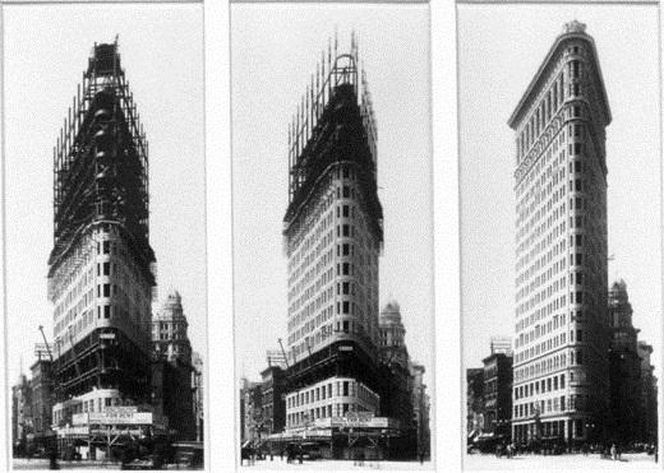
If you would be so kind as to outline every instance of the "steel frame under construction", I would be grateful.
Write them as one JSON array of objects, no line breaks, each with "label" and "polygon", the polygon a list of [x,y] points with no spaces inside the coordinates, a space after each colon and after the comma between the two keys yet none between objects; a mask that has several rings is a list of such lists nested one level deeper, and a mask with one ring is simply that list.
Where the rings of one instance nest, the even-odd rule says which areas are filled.
[{"label": "steel frame under construction", "polygon": [[293,233],[293,227],[305,219],[298,218],[300,213],[314,195],[319,179],[332,165],[350,161],[357,164],[360,187],[364,192],[362,201],[368,214],[372,217],[369,222],[382,245],[383,237],[382,219],[383,215],[382,208],[377,196],[377,133],[371,98],[364,70],[359,68],[358,47],[353,33],[350,54],[337,55],[337,37],[334,41],[334,62],[332,58],[332,48],[328,43],[327,74],[324,51],[315,76],[311,74],[311,81],[288,127],[289,205],[284,219],[285,227],[284,234]]},{"label": "steel frame under construction", "polygon": [[93,222],[108,221],[121,225],[133,241],[134,257],[149,264],[155,261],[149,242],[149,224],[148,142],[120,62],[116,41],[111,44],[96,44],[87,69],[84,73],[53,151],[54,179],[53,183],[54,203],[54,247],[49,260],[49,276],[58,268],[60,260],[65,257],[82,231]]},{"label": "steel frame under construction", "polygon": [[[345,175],[347,170],[353,169],[358,197],[353,201],[360,207],[359,217],[367,224],[367,239],[373,243],[367,254],[381,254],[383,239],[383,214],[377,191],[377,135],[371,99],[363,70],[359,66],[357,43],[353,34],[349,54],[337,55],[337,41],[335,37],[334,50],[328,43],[327,60],[324,53],[288,129],[289,203],[284,219],[284,242],[288,258],[301,248],[304,239],[309,237],[320,212],[321,203],[329,192],[329,183],[332,175]],[[298,392],[332,377],[345,376],[360,381],[380,396],[379,415],[400,420],[413,412],[401,404],[409,401],[408,392],[397,374],[379,360],[376,341],[369,332],[350,332],[335,329],[325,334],[329,341],[312,353],[307,340],[308,356],[299,359],[284,354],[285,359],[294,362],[287,367],[287,393]],[[381,455],[393,457],[414,454],[412,425],[394,422],[400,426],[389,431],[390,442],[382,430],[358,430],[348,436],[335,429],[327,430],[322,444],[328,445],[325,456],[339,458],[351,455],[352,448],[379,449]],[[297,425],[274,438],[284,445],[302,440],[301,425]],[[339,277],[338,269],[333,281],[348,281],[357,276]],[[369,268],[368,259],[355,262]],[[371,309],[367,309],[366,317],[372,317]],[[397,453],[399,449],[409,451]]]},{"label": "steel frame under construction", "polygon": [[[113,44],[95,44],[89,62],[53,151],[54,181],[54,246],[49,259],[49,298],[55,304],[70,296],[88,292],[86,287],[77,287],[77,282],[86,271],[93,276],[95,261],[112,261],[105,255],[100,255],[100,243],[126,248],[126,259],[113,259],[113,270],[121,274],[125,267],[135,280],[132,297],[136,297],[136,291],[146,294],[145,300],[149,300],[155,284],[154,269],[155,255],[149,243],[149,227],[148,144],[120,60],[117,39]],[[95,299],[93,277],[83,280],[90,286],[90,298],[85,298],[82,311],[75,305],[62,326],[68,330],[55,335],[54,373],[57,385],[57,401],[62,402],[97,388],[116,389],[125,397],[139,403],[148,403],[150,399],[149,310],[131,310],[123,321],[114,321],[112,316],[120,303],[115,294],[100,294],[100,263],[96,263],[97,294]],[[83,321],[92,323],[92,331],[81,333],[76,341],[72,335]],[[97,300],[106,296],[104,308]],[[102,308],[108,309],[108,313],[99,313]],[[86,310],[92,300],[92,310]],[[136,331],[129,328],[134,322]],[[116,282],[107,278],[104,282]]]}]

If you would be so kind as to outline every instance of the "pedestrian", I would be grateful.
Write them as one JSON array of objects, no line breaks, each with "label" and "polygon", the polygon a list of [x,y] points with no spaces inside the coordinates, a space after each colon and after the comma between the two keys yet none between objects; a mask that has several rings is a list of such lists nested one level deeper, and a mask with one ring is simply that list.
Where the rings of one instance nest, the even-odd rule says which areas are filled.
[{"label": "pedestrian", "polygon": [[616,452],[617,452],[615,443],[614,442],[611,446],[610,451],[611,459],[615,461],[617,459]]}]

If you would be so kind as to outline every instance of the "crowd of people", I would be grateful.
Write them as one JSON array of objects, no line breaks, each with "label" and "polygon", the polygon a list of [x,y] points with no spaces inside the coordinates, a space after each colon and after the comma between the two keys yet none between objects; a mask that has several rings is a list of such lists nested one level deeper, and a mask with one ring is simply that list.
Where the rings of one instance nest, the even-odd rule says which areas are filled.
[{"label": "crowd of people", "polygon": [[585,443],[573,445],[568,444],[563,441],[545,443],[541,442],[532,441],[527,443],[516,443],[504,442],[495,444],[495,455],[500,458],[511,458],[517,455],[528,455],[532,454],[551,455],[557,455],[565,453],[581,453],[584,455],[595,454],[599,454],[601,458],[616,461],[623,461],[622,454],[626,452],[631,453],[641,453],[645,452],[649,455],[655,455],[655,461],[657,461],[657,448],[655,444],[641,443],[632,443],[625,445],[616,442],[598,443]]}]

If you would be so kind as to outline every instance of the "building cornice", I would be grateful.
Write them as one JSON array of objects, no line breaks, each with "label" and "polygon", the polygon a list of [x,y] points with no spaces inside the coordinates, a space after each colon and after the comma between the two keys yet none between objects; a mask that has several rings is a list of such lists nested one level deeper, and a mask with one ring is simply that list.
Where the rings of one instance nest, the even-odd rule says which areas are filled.
[{"label": "building cornice", "polygon": [[516,129],[518,124],[539,91],[541,83],[548,78],[548,72],[551,67],[555,66],[555,59],[566,43],[574,39],[579,39],[585,41],[589,44],[592,55],[593,64],[596,69],[603,103],[607,119],[606,126],[610,123],[612,118],[601,69],[595,44],[593,38],[585,33],[582,29],[568,29],[564,33],[559,36],[551,47],[546,57],[528,86],[524,94],[507,122],[512,129]]}]

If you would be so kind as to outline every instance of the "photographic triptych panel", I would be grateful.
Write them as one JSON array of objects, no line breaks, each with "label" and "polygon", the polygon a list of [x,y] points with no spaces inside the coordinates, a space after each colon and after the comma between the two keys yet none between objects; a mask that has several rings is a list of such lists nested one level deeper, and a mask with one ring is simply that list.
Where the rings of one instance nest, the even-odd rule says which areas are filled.
[{"label": "photographic triptych panel", "polygon": [[662,332],[660,7],[656,2],[204,2],[47,2],[2,4],[3,294],[3,457],[5,469],[74,469],[337,470],[387,469],[400,471],[658,469]]},{"label": "photographic triptych panel", "polygon": [[243,465],[261,464],[268,468],[317,460],[315,465],[388,465],[406,461],[431,466],[429,417],[433,407],[433,277],[429,34],[429,5],[235,4],[231,6],[231,69],[233,150],[234,300],[237,380],[240,384],[237,437]]},{"label": "photographic triptych panel", "polygon": [[[464,374],[466,378],[466,454],[463,465],[468,469],[515,468],[527,465],[543,468],[601,468],[606,458],[646,469],[657,469],[658,423],[658,380],[661,376],[661,261],[661,136],[659,12],[658,4],[571,4],[531,5],[466,4],[458,6],[459,138],[461,241],[461,314]],[[508,463],[505,458],[525,458],[528,462]]]},{"label": "photographic triptych panel", "polygon": [[73,468],[150,468],[175,464],[193,469],[204,466],[204,380],[207,367],[207,313],[205,196],[203,4],[148,4],[19,4],[3,6],[3,72],[5,303],[8,422],[12,427],[8,440],[9,466],[14,469]]}]

